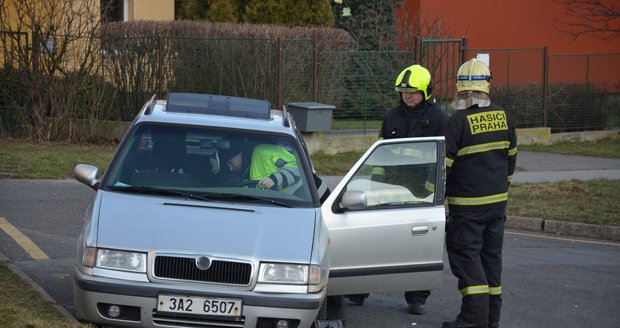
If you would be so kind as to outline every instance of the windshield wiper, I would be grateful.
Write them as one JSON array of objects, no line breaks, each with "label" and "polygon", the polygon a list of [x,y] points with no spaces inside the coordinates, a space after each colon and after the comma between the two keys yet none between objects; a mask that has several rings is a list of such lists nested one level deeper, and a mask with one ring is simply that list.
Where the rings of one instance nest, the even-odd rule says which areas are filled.
[{"label": "windshield wiper", "polygon": [[109,189],[115,191],[127,192],[136,193],[158,195],[164,195],[179,196],[185,198],[200,200],[209,202],[210,198],[205,196],[188,193],[175,190],[160,188],[145,186],[110,186]]},{"label": "windshield wiper", "polygon": [[239,201],[255,200],[283,207],[291,208],[292,206],[286,203],[274,200],[269,198],[257,196],[249,195],[236,194],[224,193],[209,193],[207,194],[195,195],[198,197],[204,197],[205,199],[218,200],[241,200]]},{"label": "windshield wiper", "polygon": [[253,200],[288,208],[292,207],[291,205],[268,198],[256,196],[235,194],[223,193],[210,193],[197,195],[195,194],[183,192],[175,190],[160,188],[145,186],[110,186],[109,189],[115,191],[136,193],[158,195],[169,195],[182,197],[184,198],[204,201],[223,200],[235,200],[242,201]]}]

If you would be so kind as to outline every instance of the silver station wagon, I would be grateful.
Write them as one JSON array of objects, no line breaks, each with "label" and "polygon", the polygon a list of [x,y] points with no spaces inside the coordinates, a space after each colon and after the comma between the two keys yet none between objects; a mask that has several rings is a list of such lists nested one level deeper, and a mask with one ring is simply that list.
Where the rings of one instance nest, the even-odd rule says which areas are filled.
[{"label": "silver station wagon", "polygon": [[165,100],[150,99],[134,120],[101,179],[97,167],[79,163],[75,169],[76,179],[97,191],[88,210],[77,243],[74,284],[75,315],[80,320],[104,326],[131,327],[319,327],[324,325],[326,296],[374,292],[436,289],[440,287],[445,223],[444,200],[444,138],[440,137],[381,140],[371,146],[321,204],[308,151],[290,113],[272,109],[268,101],[205,94],[169,93]]}]

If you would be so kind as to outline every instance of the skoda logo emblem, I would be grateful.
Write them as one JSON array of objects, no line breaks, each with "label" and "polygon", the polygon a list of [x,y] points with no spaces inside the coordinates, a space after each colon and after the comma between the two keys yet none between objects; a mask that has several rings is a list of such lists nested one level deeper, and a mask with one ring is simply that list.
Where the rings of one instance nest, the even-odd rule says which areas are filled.
[{"label": "skoda logo emblem", "polygon": [[199,270],[207,270],[211,265],[211,260],[207,257],[203,256],[196,258],[196,265]]}]

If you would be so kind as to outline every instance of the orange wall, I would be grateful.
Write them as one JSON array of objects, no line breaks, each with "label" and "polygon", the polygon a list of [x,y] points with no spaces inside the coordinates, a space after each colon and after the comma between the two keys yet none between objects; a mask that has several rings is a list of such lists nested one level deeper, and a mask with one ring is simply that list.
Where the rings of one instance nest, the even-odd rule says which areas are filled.
[{"label": "orange wall", "polygon": [[174,20],[174,0],[130,0],[129,5],[129,20],[154,20],[169,21]]},{"label": "orange wall", "polygon": [[[608,42],[595,38],[591,35],[582,35],[576,40],[562,30],[567,27],[559,22],[566,19],[564,7],[553,0],[404,0],[405,4],[404,10],[411,12],[419,7],[422,15],[433,15],[443,17],[442,29],[446,38],[455,38],[468,37],[468,48],[532,48],[548,46],[549,54],[574,54],[620,52],[620,36],[615,40]],[[619,8],[620,4],[618,0],[604,0],[609,3],[611,1]]]}]

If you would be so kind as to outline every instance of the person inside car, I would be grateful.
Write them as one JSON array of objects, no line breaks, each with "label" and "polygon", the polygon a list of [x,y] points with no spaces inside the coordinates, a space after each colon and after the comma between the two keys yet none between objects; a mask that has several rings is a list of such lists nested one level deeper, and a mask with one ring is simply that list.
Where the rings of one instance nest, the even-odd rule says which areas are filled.
[{"label": "person inside car", "polygon": [[257,188],[280,190],[292,194],[298,189],[301,183],[300,178],[300,172],[295,155],[284,147],[279,145],[263,143],[257,145],[253,147],[247,142],[241,139],[232,139],[228,149],[221,151],[220,158],[226,171],[231,175],[229,180],[231,185],[251,185],[255,184]]}]

